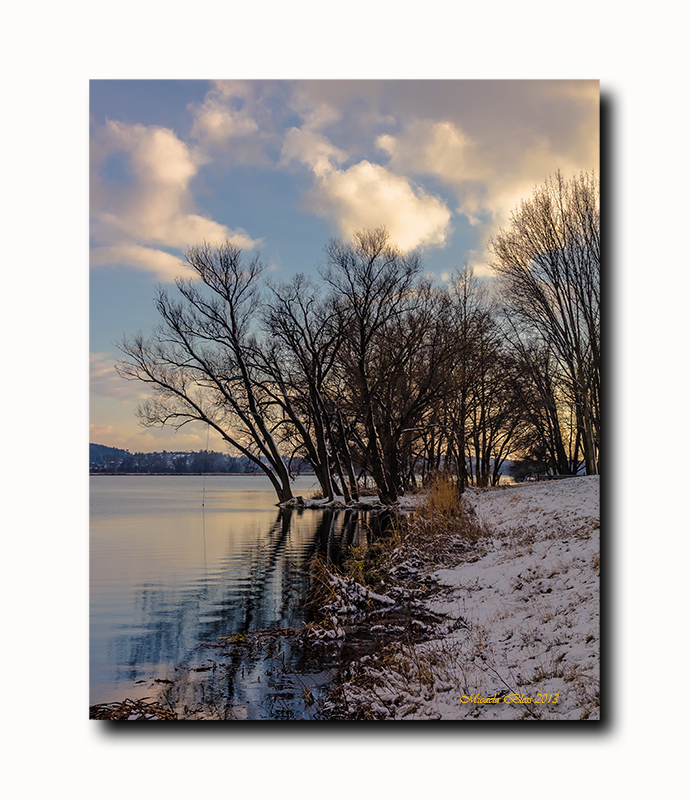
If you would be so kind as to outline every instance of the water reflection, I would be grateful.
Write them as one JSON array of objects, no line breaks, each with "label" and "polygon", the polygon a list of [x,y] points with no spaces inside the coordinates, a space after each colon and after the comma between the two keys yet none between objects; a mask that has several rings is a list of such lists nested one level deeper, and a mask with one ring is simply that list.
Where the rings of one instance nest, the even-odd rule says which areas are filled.
[{"label": "water reflection", "polygon": [[[224,558],[217,569],[182,586],[146,583],[137,587],[135,597],[136,616],[144,620],[144,630],[138,635],[129,634],[115,638],[115,661],[134,667],[128,677],[135,680],[138,665],[175,662],[185,657],[189,644],[250,631],[297,627],[305,617],[304,606],[310,591],[309,560],[318,553],[330,563],[339,565],[350,547],[365,547],[374,533],[366,511],[307,511],[301,513],[288,509],[278,511],[275,520],[266,533],[257,537],[238,552]],[[304,536],[304,527],[314,533]],[[300,528],[298,521],[310,523]]]},{"label": "water reflection", "polygon": [[[91,595],[91,704],[148,694],[151,679],[162,681],[178,677],[180,664],[199,671],[212,651],[198,645],[215,646],[222,637],[274,629],[299,628],[306,617],[304,603],[310,591],[309,560],[317,553],[332,563],[339,563],[350,546],[365,547],[386,521],[362,511],[278,510],[269,491],[262,499],[247,490],[204,492],[207,503],[201,511],[197,484],[189,489],[189,478],[173,478],[153,489],[166,497],[148,498],[140,476],[135,487],[125,485],[122,478],[112,478],[116,486],[96,485],[96,492],[121,494],[119,505],[113,496],[92,498]],[[291,645],[281,640],[282,668],[265,664],[265,646],[260,655],[239,651],[223,667],[222,683],[213,685],[223,696],[226,713],[233,715],[244,705],[255,714],[288,713],[284,698],[300,696],[304,688],[290,672]],[[234,698],[231,712],[227,712],[229,696]]]}]

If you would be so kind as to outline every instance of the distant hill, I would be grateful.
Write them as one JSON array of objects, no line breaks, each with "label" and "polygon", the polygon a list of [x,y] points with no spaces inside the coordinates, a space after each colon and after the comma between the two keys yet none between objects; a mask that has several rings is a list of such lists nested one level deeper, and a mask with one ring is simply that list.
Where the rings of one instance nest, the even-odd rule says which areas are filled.
[{"label": "distant hill", "polygon": [[[238,473],[258,473],[261,469],[246,457],[236,457],[212,451],[133,453],[127,450],[89,443],[89,472],[94,473],[161,474]],[[293,459],[291,468],[297,470],[301,465],[301,472],[311,472],[311,468],[304,461]]]},{"label": "distant hill", "polygon": [[121,449],[93,443],[89,443],[89,463],[90,467],[98,466],[104,469],[113,464],[120,464],[126,457],[130,455],[129,451]]}]

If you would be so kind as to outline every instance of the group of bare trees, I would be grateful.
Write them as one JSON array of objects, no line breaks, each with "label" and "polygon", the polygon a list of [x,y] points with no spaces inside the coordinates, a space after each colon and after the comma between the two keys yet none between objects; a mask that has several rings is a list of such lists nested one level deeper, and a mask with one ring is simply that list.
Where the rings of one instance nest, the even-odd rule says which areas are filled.
[{"label": "group of bare trees", "polygon": [[155,300],[161,321],[149,340],[138,335],[119,343],[126,357],[117,365],[122,376],[151,384],[151,395],[138,411],[142,424],[179,426],[201,420],[269,477],[281,503],[292,498],[290,459],[303,458],[312,466],[325,496],[356,500],[367,480],[373,482],[383,502],[390,503],[430,473],[443,469],[457,476],[458,485],[496,483],[505,458],[517,456],[541,458],[554,473],[574,474],[583,458],[587,472],[598,472],[600,439],[599,246],[597,185],[588,175],[565,182],[559,174],[514,212],[511,228],[493,240],[498,291],[465,267],[441,288],[423,277],[419,255],[401,253],[390,241],[385,228],[357,232],[350,244],[336,239],[328,243],[318,285],[300,274],[280,286],[263,282],[264,266],[257,255],[247,260],[234,244],[190,248],[185,257],[196,278],[177,280],[174,296],[161,287]]},{"label": "group of bare trees", "polygon": [[499,277],[504,307],[505,336],[522,375],[520,396],[536,399],[525,409],[531,420],[532,449],[541,448],[543,456],[561,474],[571,473],[581,453],[587,474],[599,473],[601,429],[600,370],[600,226],[599,183],[593,175],[581,175],[566,181],[559,172],[541,187],[513,213],[509,230],[500,232],[493,243],[494,267]]}]

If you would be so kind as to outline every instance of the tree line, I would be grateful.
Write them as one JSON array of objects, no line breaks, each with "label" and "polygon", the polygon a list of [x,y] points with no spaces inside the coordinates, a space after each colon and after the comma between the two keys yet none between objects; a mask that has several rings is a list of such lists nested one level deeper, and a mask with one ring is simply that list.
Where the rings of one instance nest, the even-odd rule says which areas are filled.
[{"label": "tree line", "polygon": [[[89,469],[91,473],[164,474],[238,473],[254,474],[260,472],[255,463],[244,457],[238,458],[225,453],[208,450],[185,452],[164,451],[132,453],[126,450],[94,445],[90,445]],[[311,469],[305,462],[293,465],[299,472],[307,472]]]},{"label": "tree line", "polygon": [[180,427],[197,420],[216,430],[237,457],[245,458],[269,477],[281,503],[291,498],[292,464],[297,458],[311,464],[325,497],[357,501],[361,487],[373,483],[382,501],[388,504],[439,470],[453,475],[461,492],[467,485],[497,485],[502,464],[509,457],[536,464],[552,474],[598,473],[600,462],[600,257],[599,188],[596,176],[583,174],[567,180],[558,172],[513,211],[510,224],[491,241],[495,279],[478,279],[466,264],[440,287],[424,276],[419,254],[400,252],[384,228],[356,231],[351,242],[334,239],[327,244],[318,284],[300,273],[284,284],[264,280],[265,267],[257,253],[248,258],[232,243],[191,247],[185,257],[195,279],[178,278],[173,293],[159,286],[155,301],[160,320],[150,339],[138,334],[118,343],[125,356],[117,365],[121,376],[150,384],[150,396],[137,411],[142,425]]}]

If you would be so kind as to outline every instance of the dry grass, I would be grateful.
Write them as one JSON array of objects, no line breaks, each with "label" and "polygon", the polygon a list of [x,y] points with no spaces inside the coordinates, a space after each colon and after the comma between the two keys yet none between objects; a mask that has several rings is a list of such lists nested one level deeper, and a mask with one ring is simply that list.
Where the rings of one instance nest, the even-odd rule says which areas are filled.
[{"label": "dry grass", "polygon": [[415,512],[398,520],[392,535],[386,544],[382,562],[390,568],[406,563],[427,571],[439,565],[450,566],[475,554],[480,541],[490,535],[467,510],[454,482],[442,476],[436,476],[431,483],[424,499]]},{"label": "dry grass", "polygon": [[426,590],[423,577],[440,565],[450,566],[462,560],[474,560],[483,554],[479,543],[491,534],[467,512],[455,483],[438,475],[429,486],[423,502],[414,512],[397,518],[386,536],[364,547],[352,547],[340,569],[325,564],[322,558],[315,556],[311,563],[312,594],[309,605],[315,608],[331,607],[339,590],[333,575],[374,590],[386,592],[396,585],[408,588],[413,585],[415,595]]},{"label": "dry grass", "polygon": [[146,702],[147,698],[135,700],[126,699],[122,702],[95,705],[90,707],[89,719],[119,721],[123,720],[134,721],[159,721],[178,720],[177,713],[154,702]]},{"label": "dry grass", "polygon": [[[582,635],[576,631],[589,595],[570,592],[571,583],[583,568],[597,574],[600,568],[598,556],[578,560],[563,547],[576,535],[559,522],[542,531],[535,525],[512,529],[499,535],[480,526],[451,482],[436,477],[418,510],[398,520],[390,537],[377,550],[377,569],[385,577],[387,593],[396,597],[395,587],[405,586],[404,599],[423,597],[419,589],[436,569],[477,560],[490,550],[497,565],[506,560],[506,569],[524,556],[530,559],[510,577],[504,608],[496,607],[496,617],[474,617],[460,607],[454,628],[449,621],[429,627],[425,642],[406,637],[349,664],[334,697],[336,711],[350,719],[472,718],[553,719],[595,719],[600,717],[599,679],[594,665],[571,649]],[[500,706],[463,704],[459,696],[474,693],[490,696],[496,692],[500,695],[519,693],[536,699],[539,693],[558,694],[559,702],[528,706],[504,703]],[[366,555],[354,552],[349,566],[355,575],[366,578]],[[598,634],[593,620],[581,643],[595,653]],[[485,588],[478,585],[463,587],[466,592]]]},{"label": "dry grass", "polygon": [[453,517],[464,513],[463,503],[457,486],[453,481],[439,473],[430,480],[424,500],[419,509],[420,513],[427,516]]},{"label": "dry grass", "polygon": [[338,597],[338,588],[336,584],[333,580],[333,567],[327,567],[324,559],[321,555],[317,554],[311,558],[309,563],[311,583],[311,588],[310,597],[307,606],[316,609],[320,609],[332,605]]}]

